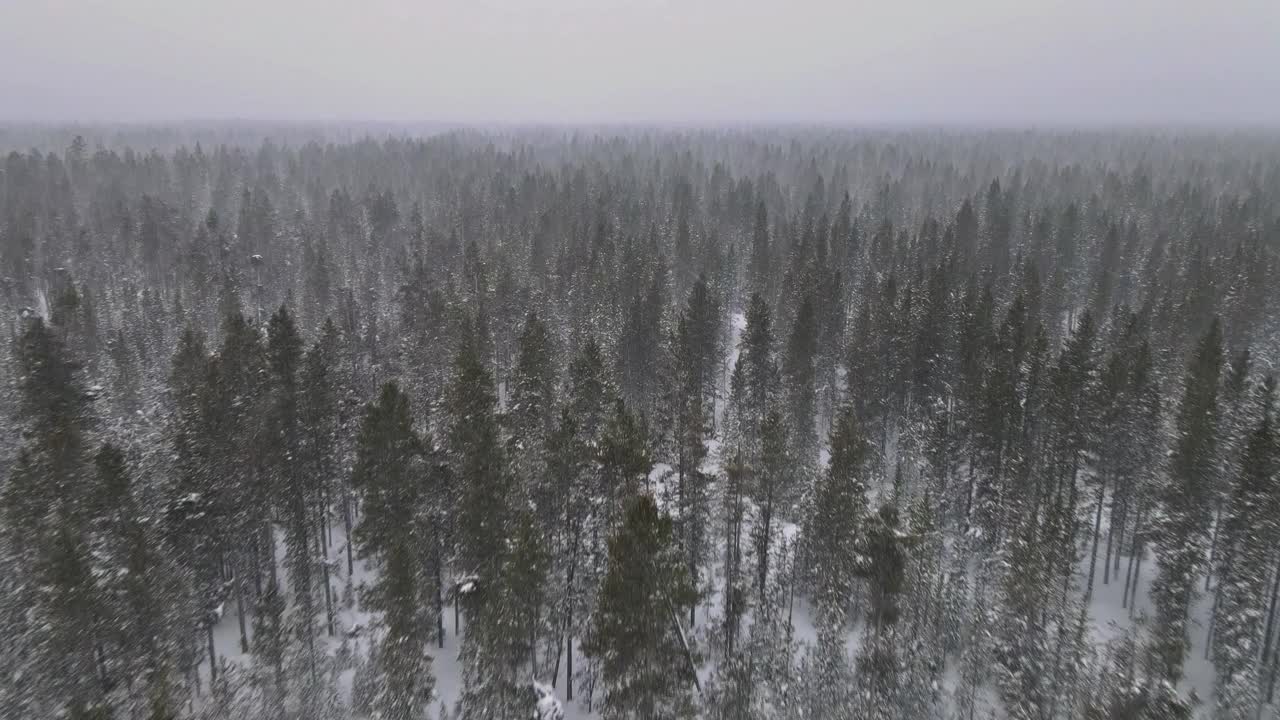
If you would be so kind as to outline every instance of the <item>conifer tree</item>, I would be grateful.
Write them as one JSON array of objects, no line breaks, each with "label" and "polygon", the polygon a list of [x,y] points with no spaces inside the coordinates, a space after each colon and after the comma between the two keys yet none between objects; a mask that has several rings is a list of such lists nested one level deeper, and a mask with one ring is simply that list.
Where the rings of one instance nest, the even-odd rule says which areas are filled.
[{"label": "conifer tree", "polygon": [[[1145,531],[1157,500],[1157,481],[1160,476],[1159,458],[1163,449],[1160,436],[1162,411],[1160,389],[1154,375],[1153,359],[1149,344],[1143,341],[1139,346],[1130,374],[1126,396],[1131,399],[1130,415],[1127,419],[1133,441],[1128,443],[1122,456],[1119,476],[1126,478],[1128,487],[1123,491],[1121,525],[1117,532],[1118,545],[1123,545],[1128,528],[1128,562],[1125,567],[1125,583],[1122,593],[1122,604],[1132,608],[1136,594],[1141,559],[1145,552]],[[1119,572],[1119,550],[1117,550],[1115,572]]]},{"label": "conifer tree", "polygon": [[761,429],[762,447],[759,466],[755,473],[751,496],[756,508],[751,528],[752,541],[756,564],[755,573],[755,591],[760,595],[764,594],[769,572],[769,561],[783,510],[788,509],[797,496],[796,480],[798,473],[795,467],[796,459],[785,424],[779,412],[773,411],[768,414]]},{"label": "conifer tree", "polygon": [[556,376],[549,331],[536,312],[530,310],[519,339],[507,413],[510,429],[508,447],[513,471],[528,490],[531,498],[540,512],[538,517],[550,517],[554,501],[552,484],[546,472],[547,445],[555,423],[555,384]]},{"label": "conifer tree", "polygon": [[561,409],[559,425],[549,444],[549,474],[558,479],[556,516],[560,529],[556,556],[554,602],[559,611],[553,678],[557,678],[563,655],[565,670],[567,699],[573,700],[574,684],[573,647],[578,623],[590,606],[603,569],[604,546],[608,530],[602,522],[608,511],[607,507],[597,508],[592,498],[604,498],[605,489],[601,450],[613,390],[605,376],[602,356],[594,337],[587,336],[570,365],[565,401]]},{"label": "conifer tree", "polygon": [[791,442],[794,447],[794,461],[800,469],[806,469],[815,465],[817,448],[815,429],[816,398],[815,389],[815,362],[818,345],[818,323],[813,298],[807,295],[800,304],[788,341],[783,371],[786,400],[786,416]]},{"label": "conifer tree", "polygon": [[851,407],[847,406],[841,410],[831,436],[831,458],[826,472],[817,484],[814,500],[814,513],[809,522],[807,548],[808,561],[816,574],[815,603],[819,609],[822,627],[839,629],[844,627],[855,581],[860,568],[858,546],[866,512],[865,462],[868,449]]},{"label": "conifer tree", "polygon": [[902,692],[906,689],[900,676],[901,654],[897,626],[900,615],[900,599],[906,579],[907,548],[913,542],[900,530],[896,506],[885,504],[870,521],[864,537],[859,544],[861,560],[858,574],[867,580],[870,601],[867,622],[867,637],[858,665],[859,684],[867,707],[866,716],[872,718],[895,718],[902,712]]},{"label": "conifer tree", "polygon": [[18,416],[27,438],[5,499],[12,503],[6,522],[12,522],[10,540],[18,559],[27,562],[32,588],[18,587],[18,596],[29,603],[22,652],[32,663],[32,686],[19,696],[18,705],[38,714],[108,712],[104,688],[96,682],[99,647],[105,640],[103,596],[94,572],[90,530],[100,510],[91,490],[87,452],[91,433],[90,397],[82,387],[79,367],[58,335],[38,317],[28,321],[17,341],[16,356],[19,371]]},{"label": "conifer tree", "polygon": [[[337,478],[340,449],[339,407],[337,366],[337,334],[332,322],[326,319],[321,329],[321,336],[305,354],[299,380],[299,415],[301,423],[301,472],[309,491],[307,514],[313,524],[313,532],[321,557],[319,566],[325,601],[327,630],[329,635],[334,635],[335,600],[330,578],[331,512],[336,496],[343,518],[350,518],[347,478]],[[353,568],[352,542],[345,542],[347,557],[347,572],[349,577]],[[350,527],[344,527],[347,539],[350,535]]]},{"label": "conifer tree", "polygon": [[1263,386],[1259,421],[1247,439],[1226,515],[1222,538],[1219,605],[1212,638],[1214,663],[1217,676],[1216,717],[1234,720],[1256,717],[1261,700],[1258,656],[1256,650],[1261,643],[1265,599],[1267,595],[1267,568],[1270,552],[1280,536],[1275,518],[1270,514],[1277,502],[1276,472],[1280,467],[1280,447],[1274,425],[1273,411],[1275,379],[1268,377]]},{"label": "conifer tree", "polygon": [[584,655],[602,662],[603,695],[601,709],[603,718],[681,718],[694,716],[693,687],[696,681],[691,642],[682,629],[676,608],[692,603],[694,590],[675,542],[672,519],[660,513],[653,499],[645,494],[631,500],[623,523],[609,541],[608,568],[583,646]]},{"label": "conifer tree", "polygon": [[434,685],[430,658],[426,653],[431,630],[421,609],[425,596],[420,559],[416,556],[415,515],[423,502],[422,440],[414,430],[408,399],[394,383],[386,383],[375,403],[368,404],[359,434],[352,484],[362,495],[364,513],[354,535],[362,558],[371,561],[378,571],[375,582],[363,593],[362,606],[380,614],[381,637],[378,646],[372,706],[381,717],[391,720],[419,720],[429,706]]},{"label": "conifer tree", "polygon": [[105,623],[103,645],[110,648],[112,672],[122,679],[130,712],[139,712],[162,696],[166,708],[174,708],[181,704],[183,694],[173,687],[173,679],[177,676],[181,658],[191,653],[191,648],[182,639],[188,626],[178,614],[187,604],[185,583],[169,557],[159,552],[157,527],[149,520],[122,451],[108,442],[95,455],[96,483],[100,506],[99,555],[107,567],[118,568],[118,572],[105,574],[102,590],[107,603],[104,614],[113,621]]},{"label": "conifer tree", "polygon": [[763,201],[758,201],[756,207],[750,257],[750,278],[749,284],[753,295],[764,297],[769,296],[771,289],[771,274],[770,269],[772,262],[767,209]]},{"label": "conifer tree", "polygon": [[251,579],[256,592],[263,584],[264,565],[268,575],[274,576],[276,565],[267,558],[274,555],[274,543],[269,532],[270,489],[263,476],[266,444],[259,441],[261,428],[265,359],[259,333],[240,312],[234,312],[223,319],[223,344],[209,368],[208,424],[207,429],[211,478],[220,478],[225,485],[215,496],[219,551],[230,556],[231,577],[239,624],[241,650],[249,651],[249,634],[246,622],[252,604],[245,599]]},{"label": "conifer tree", "polygon": [[[717,384],[715,380],[719,357],[718,310],[710,289],[706,275],[702,273],[694,284],[669,341],[672,370],[671,384],[667,389],[672,420],[672,439],[676,479],[673,516],[681,546],[687,559],[689,572],[696,587],[699,583],[700,567],[706,555],[710,479],[701,467],[707,456],[706,441],[713,431]],[[690,624],[694,621],[695,607],[689,606]]]},{"label": "conifer tree", "polygon": [[763,298],[756,293],[749,300],[746,316],[746,329],[740,341],[740,354],[734,369],[732,384],[733,393],[731,411],[734,421],[731,428],[748,467],[755,467],[759,463],[761,431],[768,413],[772,408],[779,380],[774,354],[770,312]]},{"label": "conifer tree", "polygon": [[285,563],[293,602],[292,615],[288,622],[290,632],[304,651],[309,680],[317,681],[320,672],[315,622],[318,606],[315,588],[318,582],[313,538],[316,530],[313,522],[320,475],[315,472],[321,469],[308,455],[314,446],[306,446],[302,421],[302,392],[300,375],[303,358],[302,343],[289,310],[282,306],[271,318],[268,328],[267,354],[272,377],[272,397],[268,425],[271,441],[269,464],[276,498],[285,519]]},{"label": "conifer tree", "polygon": [[508,488],[510,479],[502,450],[495,411],[497,402],[491,376],[476,342],[466,342],[461,348],[454,362],[454,375],[445,399],[446,431],[446,456],[457,491],[456,554],[461,572],[487,581],[496,575],[502,541],[501,529],[508,518]]},{"label": "conifer tree", "polygon": [[262,711],[265,715],[277,717],[284,715],[286,702],[285,671],[285,659],[288,641],[284,617],[284,601],[276,585],[271,585],[260,595],[254,616],[252,633],[255,680],[260,689],[263,703]]},{"label": "conifer tree", "polygon": [[468,600],[473,610],[462,652],[464,683],[458,702],[457,717],[463,720],[501,719],[520,720],[534,716],[535,702],[531,696],[530,677],[536,677],[536,652],[548,558],[538,537],[538,527],[529,511],[516,511],[512,536],[505,542],[500,560],[500,572],[485,585],[468,589]]},{"label": "conifer tree", "polygon": [[646,433],[640,422],[628,409],[621,398],[614,401],[614,409],[604,430],[599,447],[602,499],[605,505],[604,519],[605,526],[612,529],[631,500],[647,488],[648,474],[652,464],[648,451]]},{"label": "conifer tree", "polygon": [[1164,516],[1156,531],[1158,574],[1151,591],[1156,614],[1151,645],[1154,676],[1175,685],[1181,678],[1189,641],[1187,624],[1189,609],[1194,600],[1198,575],[1203,566],[1207,542],[1209,498],[1216,483],[1216,438],[1218,417],[1217,396],[1222,363],[1221,330],[1216,319],[1197,345],[1188,368],[1176,424],[1176,437],[1167,480],[1160,493]]}]

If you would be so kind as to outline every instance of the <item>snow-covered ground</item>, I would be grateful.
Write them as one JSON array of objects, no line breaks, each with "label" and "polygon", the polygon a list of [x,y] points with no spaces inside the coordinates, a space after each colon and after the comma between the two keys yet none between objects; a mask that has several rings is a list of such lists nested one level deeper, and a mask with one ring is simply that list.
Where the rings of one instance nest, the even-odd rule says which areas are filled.
[{"label": "snow-covered ground", "polygon": [[[348,638],[352,652],[367,653],[374,618],[360,607],[359,587],[370,580],[371,572],[364,561],[357,558],[353,561],[352,586],[354,592],[352,607],[348,608],[341,602],[347,582],[345,538],[340,528],[335,528],[329,554],[334,566],[331,576],[331,584],[335,593],[335,632],[334,636],[322,635],[329,653],[336,656],[344,635],[354,628],[359,628],[358,632]],[[460,612],[456,617],[450,602],[444,609],[446,628],[445,648],[440,648],[433,642],[430,648],[432,659],[432,672],[435,677],[436,705],[443,705],[452,714],[461,686],[461,669],[458,655],[461,636],[455,633],[455,617],[458,631],[465,633],[465,620]],[[247,668],[253,659],[240,649],[239,628],[234,599],[226,604],[224,615],[214,629],[214,646],[219,659]],[[561,703],[565,712],[565,720],[587,720],[598,716],[587,711],[576,703]],[[349,701],[354,671],[348,668],[339,675],[339,685],[344,701]],[[202,685],[206,687],[209,679],[208,657],[206,652],[198,669]],[[281,569],[280,580],[283,589],[288,590],[285,574]],[[252,639],[251,615],[246,620],[247,631]],[[278,548],[283,546],[283,537],[277,537]]]}]

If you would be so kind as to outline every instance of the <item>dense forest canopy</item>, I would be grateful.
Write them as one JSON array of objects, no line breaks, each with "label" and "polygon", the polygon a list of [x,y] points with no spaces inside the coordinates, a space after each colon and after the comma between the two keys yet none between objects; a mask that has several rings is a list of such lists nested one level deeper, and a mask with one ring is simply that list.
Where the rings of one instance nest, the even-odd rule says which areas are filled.
[{"label": "dense forest canopy", "polygon": [[1280,134],[1261,131],[558,127],[264,127],[240,126],[0,127],[0,297],[7,336],[0,353],[0,716],[8,718],[449,718],[1134,719],[1276,717],[1280,651],[1280,459],[1274,374],[1280,357]]}]

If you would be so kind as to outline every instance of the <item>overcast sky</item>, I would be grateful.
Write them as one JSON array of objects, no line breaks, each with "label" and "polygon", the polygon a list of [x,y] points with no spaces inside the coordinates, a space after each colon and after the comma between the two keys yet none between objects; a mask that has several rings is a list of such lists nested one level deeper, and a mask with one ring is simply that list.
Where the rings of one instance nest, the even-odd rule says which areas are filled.
[{"label": "overcast sky", "polygon": [[149,121],[238,118],[280,121],[623,122],[751,123],[774,122],[1045,125],[1100,124],[1280,124],[1280,0],[286,0],[0,0],[0,120]]}]

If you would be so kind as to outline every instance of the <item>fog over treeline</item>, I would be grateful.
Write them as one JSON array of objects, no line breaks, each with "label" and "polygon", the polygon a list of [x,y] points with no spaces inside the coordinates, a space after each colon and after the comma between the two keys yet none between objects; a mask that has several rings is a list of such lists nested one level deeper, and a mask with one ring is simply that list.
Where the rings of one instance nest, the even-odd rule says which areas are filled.
[{"label": "fog over treeline", "polygon": [[1280,134],[1263,129],[993,129],[763,125],[583,125],[274,124],[246,122],[9,124],[0,134],[0,717],[113,720],[666,718],[1143,720],[1276,718],[1280,651],[1280,453],[1274,373],[1280,360]]}]

